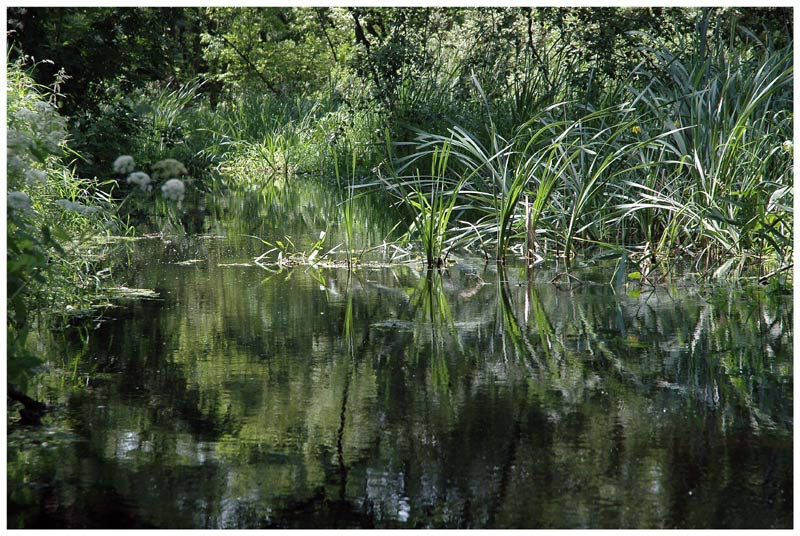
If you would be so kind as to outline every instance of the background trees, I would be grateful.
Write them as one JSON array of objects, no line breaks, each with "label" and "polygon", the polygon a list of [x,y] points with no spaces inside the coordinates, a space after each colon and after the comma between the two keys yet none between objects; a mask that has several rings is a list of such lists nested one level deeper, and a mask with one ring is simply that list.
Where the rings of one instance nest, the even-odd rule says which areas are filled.
[{"label": "background trees", "polygon": [[[333,176],[338,162],[353,162],[352,177],[369,181],[396,161],[426,164],[433,141],[457,135],[480,160],[457,158],[480,184],[495,185],[502,169],[483,177],[500,160],[520,163],[519,194],[543,197],[536,184],[558,167],[550,220],[541,221],[570,250],[575,230],[591,241],[659,243],[667,235],[673,248],[687,227],[706,229],[698,239],[714,242],[720,251],[742,251],[757,242],[762,252],[786,243],[786,222],[774,209],[790,206],[791,102],[792,17],[790,8],[370,8],[9,8],[10,57],[35,59],[34,80],[60,94],[58,108],[66,120],[78,176],[104,178],[119,154],[133,154],[144,166],[168,157],[182,161],[194,177],[213,169],[222,175],[199,183],[205,190],[229,184],[233,176],[268,184],[304,173]],[[562,221],[565,207],[575,207],[566,176],[581,186],[591,177],[593,200],[581,197],[584,224]],[[699,207],[691,224],[676,216],[675,207]],[[719,228],[731,225],[762,234],[760,239]],[[614,237],[609,222],[626,223]],[[667,183],[670,196],[653,198]],[[519,225],[515,214],[508,214],[508,225]],[[493,190],[481,192],[487,200],[496,196]],[[590,144],[606,154],[586,152]],[[556,147],[573,149],[557,157]],[[616,214],[597,213],[614,206]]]},{"label": "background trees", "polygon": [[[648,62],[640,32],[655,35],[674,44],[693,31],[701,10],[672,8],[106,8],[33,8],[8,8],[8,39],[14,56],[25,54],[39,60],[53,61],[37,68],[36,81],[51,86],[62,68],[68,77],[60,81],[66,115],[90,108],[112,97],[115,92],[128,92],[149,82],[182,84],[200,75],[210,82],[203,91],[215,95],[224,87],[247,87],[277,95],[327,88],[332,78],[355,75],[377,101],[392,106],[413,91],[448,90],[458,99],[468,90],[471,72],[479,76],[487,97],[492,101],[509,98],[522,79],[542,77],[544,90],[565,95],[598,98],[606,84],[625,79],[640,62]],[[790,8],[716,8],[707,33],[730,41],[732,45],[769,41],[783,47],[793,35]],[[736,21],[750,30],[746,37],[734,31]]]},{"label": "background trees", "polygon": [[[102,8],[9,8],[8,35],[12,58],[34,58],[33,79],[60,94],[59,110],[66,120],[78,176],[105,178],[116,156],[134,153],[143,165],[172,157],[184,162],[195,177],[211,169],[267,182],[305,172],[332,176],[336,163],[354,158],[363,178],[418,149],[421,131],[436,140],[454,127],[489,158],[508,144],[509,158],[523,162],[542,147],[516,145],[534,130],[563,123],[575,137],[577,164],[568,167],[578,182],[588,175],[601,178],[587,160],[585,135],[591,130],[601,137],[590,140],[615,154],[615,192],[596,191],[644,214],[646,189],[634,195],[621,185],[641,180],[616,172],[641,164],[652,177],[645,187],[653,189],[667,177],[676,192],[700,187],[718,193],[707,173],[718,173],[741,196],[745,161],[752,163],[751,179],[776,185],[748,199],[750,220],[737,221],[734,208],[704,206],[701,214],[767,232],[766,242],[775,242],[762,217],[776,207],[774,192],[785,192],[787,157],[791,150],[790,79],[792,20],[790,8],[397,8],[344,7],[340,8]],[[613,240],[641,239],[648,222]],[[750,239],[725,239],[726,248],[738,249]],[[559,132],[538,131],[537,140],[553,139]],[[529,189],[538,180],[523,177]],[[686,197],[681,206],[697,201]]]}]

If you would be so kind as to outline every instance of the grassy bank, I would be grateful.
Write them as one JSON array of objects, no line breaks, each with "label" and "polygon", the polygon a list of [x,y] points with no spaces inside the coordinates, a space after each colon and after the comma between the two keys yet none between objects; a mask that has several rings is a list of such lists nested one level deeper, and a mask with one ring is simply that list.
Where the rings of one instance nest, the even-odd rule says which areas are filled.
[{"label": "grassy bank", "polygon": [[111,272],[104,258],[107,249],[93,241],[96,236],[125,233],[126,227],[117,216],[114,202],[106,190],[113,185],[79,177],[72,164],[76,155],[67,146],[67,124],[57,111],[58,96],[51,89],[35,84],[23,62],[8,65],[7,90],[7,191],[6,195],[7,293],[7,342],[9,382],[24,385],[28,371],[40,361],[27,343],[28,336],[44,316],[79,310],[90,306]]},{"label": "grassy bank", "polygon": [[[427,78],[405,86],[394,110],[361,97],[359,109],[338,101],[336,89],[283,101],[252,94],[234,95],[216,106],[208,133],[214,140],[203,152],[219,174],[218,188],[239,182],[286,186],[300,181],[305,173],[335,178],[336,163],[355,160],[353,182],[391,193],[407,216],[407,239],[420,241],[432,266],[454,248],[464,248],[500,261],[510,255],[564,259],[568,266],[575,258],[624,257],[643,274],[682,258],[703,275],[720,277],[768,271],[792,263],[792,107],[793,47],[759,41],[746,27],[733,27],[727,42],[710,24],[712,11],[697,20],[695,32],[670,42],[645,34],[638,35],[648,62],[592,91],[594,101],[559,99],[574,94],[543,78],[516,79],[516,92],[503,98],[490,96],[477,75],[471,76],[471,101],[481,106],[462,107],[458,123],[454,118],[411,123],[407,111],[428,105],[451,111],[459,109],[454,97]],[[424,88],[429,102],[421,103]],[[542,94],[550,98],[524,98]]]},{"label": "grassy bank", "polygon": [[[569,267],[577,259],[617,258],[630,262],[642,276],[656,268],[666,271],[679,258],[704,275],[721,277],[747,272],[764,273],[792,263],[793,42],[746,27],[734,11],[707,9],[661,14],[656,16],[684,25],[649,33],[635,28],[652,26],[651,14],[631,10],[638,22],[603,49],[579,48],[567,30],[583,17],[604,22],[613,13],[508,10],[466,11],[433,10],[331,11],[326,41],[304,43],[331,54],[306,73],[300,63],[281,87],[274,86],[263,69],[232,39],[250,36],[201,34],[209,61],[227,57],[230,73],[213,66],[182,84],[147,82],[126,91],[109,91],[98,109],[78,111],[71,119],[72,147],[79,149],[78,173],[106,184],[99,189],[110,196],[109,171],[118,155],[132,155],[144,171],[168,157],[187,165],[187,197],[224,194],[230,188],[254,189],[277,203],[288,188],[301,187],[305,176],[324,177],[339,191],[345,221],[354,195],[371,190],[389,195],[404,216],[402,240],[422,243],[428,265],[439,265],[451,250],[464,249],[501,262],[511,256],[562,261]],[[343,31],[347,17],[397,24],[392,38],[384,36],[380,54],[356,31],[357,48],[350,47]],[[444,25],[435,39],[396,42],[406,24],[430,28],[433,20]],[[470,35],[503,27],[496,43],[470,42]],[[230,22],[239,32],[244,12],[230,11]],[[118,198],[136,191],[122,184]],[[170,220],[181,229],[181,213]],[[318,35],[305,26],[300,35]],[[214,20],[224,11],[205,14]],[[347,163],[346,181],[339,175]]]}]

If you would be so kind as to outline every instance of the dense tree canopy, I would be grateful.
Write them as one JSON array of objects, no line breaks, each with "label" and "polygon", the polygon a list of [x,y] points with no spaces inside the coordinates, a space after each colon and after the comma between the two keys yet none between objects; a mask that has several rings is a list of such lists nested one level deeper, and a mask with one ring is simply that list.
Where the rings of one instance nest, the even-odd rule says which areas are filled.
[{"label": "dense tree canopy", "polygon": [[[212,82],[206,91],[252,84],[279,96],[296,90],[325,88],[339,72],[352,69],[381,102],[391,103],[409,89],[409,84],[454,84],[462,89],[474,71],[490,97],[505,95],[522,77],[541,76],[548,90],[565,92],[567,88],[598,92],[605,82],[625,76],[639,63],[647,60],[640,31],[677,43],[694,28],[700,10],[672,8],[272,8],[60,8],[30,7],[8,9],[8,40],[14,57],[24,53],[41,62],[36,73],[38,83],[51,85],[63,69],[60,88],[66,97],[66,113],[99,103],[115,91],[127,91],[151,81],[182,83],[200,75]],[[752,31],[749,38],[785,44],[792,36],[791,8],[728,8],[717,12],[707,32],[723,39],[748,39],[741,35],[727,35],[736,19]]]}]

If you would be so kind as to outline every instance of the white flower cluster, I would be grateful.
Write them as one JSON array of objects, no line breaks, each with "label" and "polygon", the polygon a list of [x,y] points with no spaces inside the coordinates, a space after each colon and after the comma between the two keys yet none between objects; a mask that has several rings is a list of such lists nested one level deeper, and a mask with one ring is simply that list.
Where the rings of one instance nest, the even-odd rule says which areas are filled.
[{"label": "white flower cluster", "polygon": [[84,216],[88,216],[97,213],[101,211],[101,209],[97,207],[90,207],[77,202],[70,201],[65,199],[60,199],[55,202],[64,210],[76,212]]},{"label": "white flower cluster", "polygon": [[184,165],[177,160],[170,158],[157,162],[153,167],[153,171],[152,176],[154,180],[159,180],[172,178],[176,178],[182,175],[186,175],[188,172]]},{"label": "white flower cluster", "polygon": [[184,165],[176,159],[165,159],[158,162],[153,166],[152,176],[140,171],[135,171],[135,162],[132,156],[122,154],[113,163],[114,172],[127,175],[126,182],[137,186],[144,192],[152,191],[154,182],[164,179],[168,179],[161,187],[162,195],[164,199],[180,202],[184,199],[186,188],[184,182],[177,177],[189,173]]},{"label": "white flower cluster", "polygon": [[23,178],[27,183],[41,184],[47,181],[47,175],[42,171],[32,167],[34,162],[44,162],[48,155],[57,153],[66,136],[66,122],[49,103],[37,100],[22,101],[9,102],[9,110],[16,107],[13,112],[9,111],[7,118],[7,174],[13,178]]},{"label": "white flower cluster", "polygon": [[67,136],[67,129],[64,118],[60,116],[54,107],[47,102],[37,100],[25,103],[9,116],[9,125],[6,146],[14,152],[19,153],[29,150],[36,152],[45,151],[52,153],[57,152],[59,147]]},{"label": "white flower cluster", "polygon": [[47,174],[43,171],[39,169],[34,168],[30,168],[24,171],[24,176],[28,184],[33,184],[42,185],[46,184],[47,180]]},{"label": "white flower cluster", "polygon": [[791,140],[785,140],[782,145],[784,150],[791,156],[793,156],[793,141]]},{"label": "white flower cluster", "polygon": [[29,135],[25,131],[9,128],[7,132],[7,150],[16,155],[17,153],[25,151],[29,149],[33,146],[33,141]]},{"label": "white flower cluster", "polygon": [[183,200],[185,193],[185,187],[183,182],[180,179],[174,178],[166,181],[162,187],[162,195],[165,199],[177,201],[179,202]]},{"label": "white flower cluster", "polygon": [[10,191],[7,195],[7,208],[24,213],[30,213],[32,210],[32,205],[30,197],[26,193],[18,191]]},{"label": "white flower cluster", "polygon": [[126,155],[120,155],[114,162],[112,166],[114,172],[120,174],[124,175],[133,172],[135,168],[135,162],[132,156]]},{"label": "white flower cluster", "polygon": [[127,183],[137,185],[144,192],[148,192],[152,190],[151,180],[150,176],[143,172],[133,172],[128,175],[127,179]]},{"label": "white flower cluster", "polygon": [[122,155],[113,162],[113,169],[116,173],[128,175],[126,180],[128,184],[136,185],[144,192],[152,191],[154,183],[159,180],[168,179],[161,187],[162,195],[164,199],[180,202],[184,199],[186,188],[184,182],[179,177],[188,173],[184,165],[176,159],[165,159],[158,162],[154,165],[152,175],[139,171],[135,171],[135,162],[132,156]]},{"label": "white flower cluster", "polygon": [[47,102],[39,100],[35,100],[29,103],[31,108],[23,106],[17,109],[13,115],[14,128],[21,133],[28,136],[28,146],[35,149],[42,149],[52,153],[57,152],[60,145],[66,137],[67,130],[65,120],[61,117],[53,106]]}]

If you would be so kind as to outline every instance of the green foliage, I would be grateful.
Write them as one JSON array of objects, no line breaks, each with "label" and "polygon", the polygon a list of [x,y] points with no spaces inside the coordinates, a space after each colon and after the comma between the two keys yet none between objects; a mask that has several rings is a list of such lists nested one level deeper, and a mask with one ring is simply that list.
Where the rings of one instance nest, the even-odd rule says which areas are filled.
[{"label": "green foliage", "polygon": [[163,158],[175,158],[186,164],[197,175],[209,165],[202,152],[209,144],[208,123],[212,115],[198,94],[202,83],[198,80],[193,80],[174,88],[157,82],[123,94],[117,87],[110,87],[96,110],[88,109],[75,114],[72,121],[73,145],[83,158],[78,162],[78,172],[85,176],[108,177],[113,161],[121,154],[135,154],[141,166],[146,169]]},{"label": "green foliage", "polygon": [[[200,8],[133,8],[111,7],[78,8],[70,7],[11,7],[8,13],[8,40],[15,54],[27,55],[46,62],[38,64],[34,76],[38,83],[49,86],[58,83],[58,88],[64,95],[62,101],[65,112],[72,115],[78,112],[99,112],[99,106],[114,101],[109,93],[127,95],[151,81],[176,80],[187,83],[203,67],[199,35],[207,23]],[[58,73],[63,70],[68,77],[59,80]]]},{"label": "green foliage", "polygon": [[[790,117],[785,111],[792,107],[793,47],[775,49],[768,43],[757,42],[751,46],[730,47],[721,42],[720,26],[713,24],[715,13],[707,10],[697,26],[695,40],[698,48],[694,50],[686,46],[673,50],[654,40],[655,46],[649,49],[659,63],[654,71],[641,71],[642,78],[649,83],[642,92],[634,91],[645,108],[642,115],[646,131],[662,133],[649,152],[640,156],[647,166],[647,172],[624,185],[622,196],[631,200],[618,207],[625,211],[619,222],[646,213],[639,223],[658,252],[666,254],[682,248],[709,268],[731,255],[775,255],[782,261],[789,258],[791,249],[791,203],[783,202],[791,200],[792,168],[790,151],[793,137]],[[735,28],[730,38],[742,37],[752,41],[752,35],[746,28]],[[710,26],[718,30],[706,39]]]},{"label": "green foliage", "polygon": [[[753,255],[785,265],[792,255],[791,139],[792,24],[785,8],[227,8],[174,9],[79,8],[10,9],[11,40],[17,52],[55,59],[36,68],[38,79],[55,81],[66,93],[75,145],[87,158],[78,164],[81,175],[105,177],[118,154],[134,154],[144,170],[169,157],[186,163],[190,176],[203,178],[193,190],[222,191],[235,184],[258,188],[273,203],[284,202],[294,182],[308,174],[337,178],[341,162],[352,163],[342,199],[346,224],[355,188],[381,173],[394,193],[406,195],[412,233],[427,242],[432,263],[452,246],[494,248],[492,256],[501,262],[524,236],[526,256],[536,251],[573,260],[579,251],[593,255],[595,247],[659,257],[685,255],[708,273],[718,273],[729,256]],[[428,176],[413,170],[428,168],[435,157],[439,165],[446,145],[447,167]]]},{"label": "green foliage", "polygon": [[20,61],[8,65],[7,152],[7,284],[8,380],[24,386],[28,372],[39,360],[27,347],[28,335],[40,313],[84,305],[91,294],[100,284],[87,252],[82,250],[83,243],[90,234],[114,230],[118,226],[110,199],[90,182],[76,177],[63,162],[66,150],[66,124],[53,105],[57,96],[34,83]]},{"label": "green foliage", "polygon": [[233,95],[218,105],[215,113],[206,127],[213,138],[213,143],[205,148],[204,152],[210,160],[218,163],[216,167],[226,184],[230,182],[265,184],[279,180],[285,185],[286,180],[294,177],[298,168],[313,166],[314,149],[318,155],[321,149],[311,147],[309,141],[310,131],[319,113],[320,104],[302,99],[286,100],[260,95],[246,93]]},{"label": "green foliage", "polygon": [[326,82],[330,71],[329,65],[331,60],[336,61],[346,48],[346,39],[342,33],[330,20],[329,10],[294,8],[248,9],[219,7],[205,9],[210,31],[204,32],[200,38],[204,46],[203,54],[210,67],[211,79],[219,82],[230,88],[255,87],[268,91],[274,96],[288,95],[305,89],[316,89]]},{"label": "green foliage", "polygon": [[[430,156],[430,174],[422,178],[417,168],[414,177],[397,177],[401,181],[398,185],[387,183],[388,188],[410,207],[415,214],[413,222],[409,229],[409,235],[416,234],[422,243],[428,268],[445,266],[448,255],[445,251],[446,237],[448,230],[448,225],[456,205],[460,191],[465,182],[466,177],[460,178],[452,185],[448,185],[446,178],[451,147],[448,142],[444,142],[441,147],[434,147]],[[409,192],[404,192],[405,187],[411,188]]]},{"label": "green foliage", "polygon": [[334,152],[334,162],[337,185],[342,194],[343,199],[339,202],[342,209],[342,221],[345,231],[345,246],[348,257],[348,266],[352,265],[354,261],[354,187],[357,158],[357,154],[353,152],[350,165],[346,167],[350,172],[348,179],[348,184],[343,184],[340,172],[337,155]]}]

